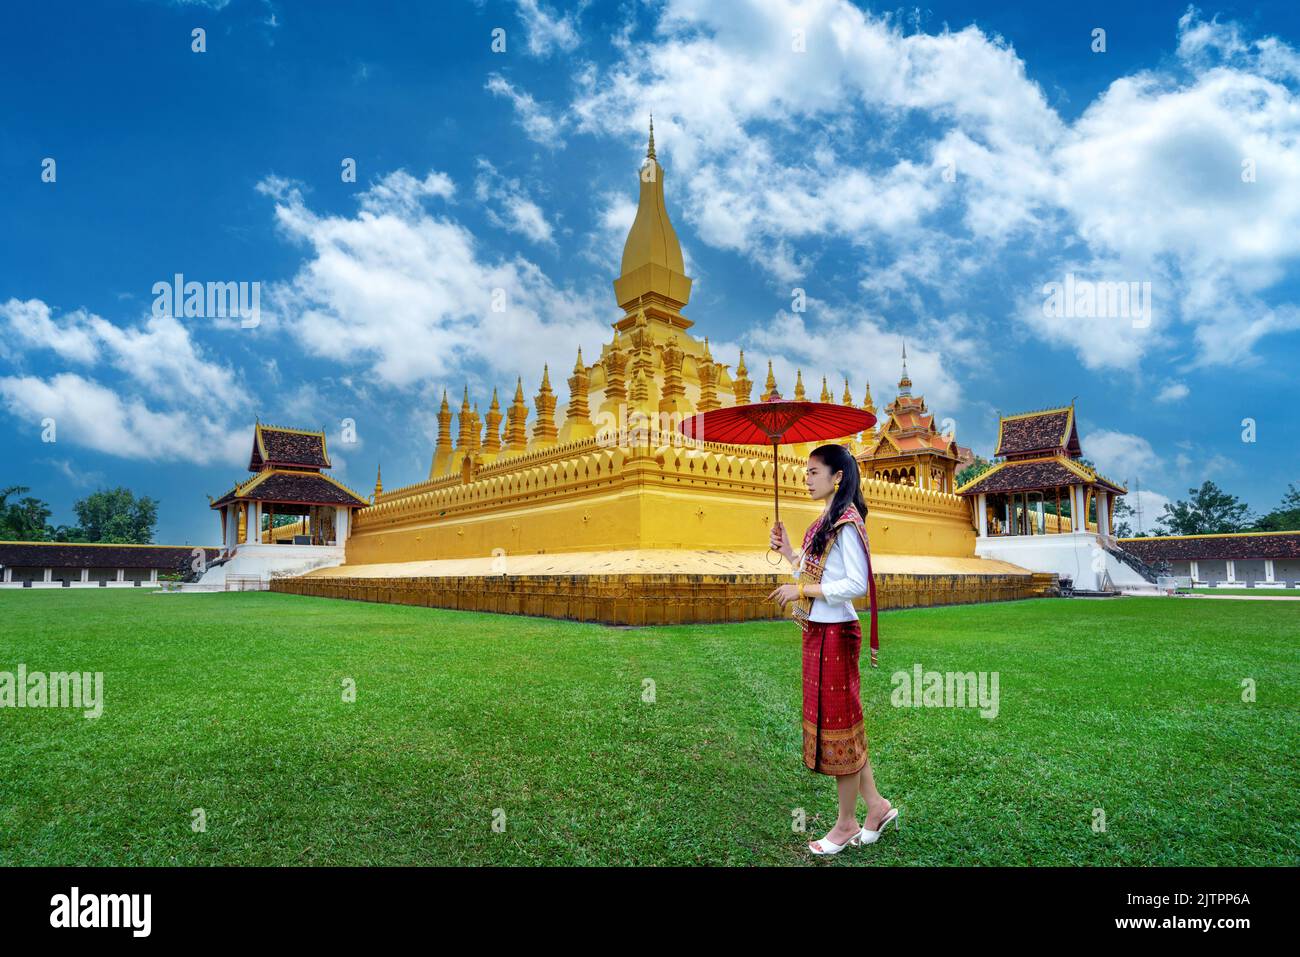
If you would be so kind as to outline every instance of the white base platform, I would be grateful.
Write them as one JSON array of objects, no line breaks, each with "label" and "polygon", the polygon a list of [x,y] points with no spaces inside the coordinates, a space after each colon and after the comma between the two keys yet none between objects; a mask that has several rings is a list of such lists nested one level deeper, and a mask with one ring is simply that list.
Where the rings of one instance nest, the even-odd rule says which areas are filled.
[{"label": "white base platform", "polygon": [[[226,591],[227,578],[258,579],[265,583],[274,575],[296,576],[320,568],[337,566],[343,562],[346,549],[341,545],[323,546],[247,543],[236,546],[234,557],[224,564],[208,569],[192,590],[197,591]],[[232,590],[237,586],[231,581]]]},{"label": "white base platform", "polygon": [[976,556],[1001,560],[1038,572],[1052,572],[1072,579],[1076,590],[1101,591],[1102,571],[1107,573],[1114,588],[1126,593],[1157,594],[1156,586],[1102,548],[1100,537],[1096,532],[1079,532],[1025,536],[996,536],[976,538]]}]

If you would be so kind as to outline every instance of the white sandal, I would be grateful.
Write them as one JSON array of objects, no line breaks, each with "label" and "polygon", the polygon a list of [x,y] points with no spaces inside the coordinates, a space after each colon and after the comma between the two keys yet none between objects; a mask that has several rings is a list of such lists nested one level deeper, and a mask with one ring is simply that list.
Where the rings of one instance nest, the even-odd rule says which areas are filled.
[{"label": "white sandal", "polygon": [[[822,838],[808,844],[809,851],[816,855],[831,855],[836,854],[848,846],[857,846],[861,833],[860,831],[850,836],[844,844],[836,844],[827,838]],[[813,846],[814,844],[822,846],[827,849],[819,850]]]},{"label": "white sandal", "polygon": [[880,827],[876,830],[869,830],[864,826],[853,840],[854,843],[869,844],[876,842],[890,823],[894,821],[896,832],[899,826],[897,822],[899,815],[899,808],[892,808],[882,820]]}]

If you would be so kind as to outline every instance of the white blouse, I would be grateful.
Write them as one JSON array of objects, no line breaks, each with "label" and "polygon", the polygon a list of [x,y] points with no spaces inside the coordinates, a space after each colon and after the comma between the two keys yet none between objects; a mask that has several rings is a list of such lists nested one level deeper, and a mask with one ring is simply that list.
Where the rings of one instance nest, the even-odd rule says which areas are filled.
[{"label": "white blouse", "polygon": [[[853,600],[867,596],[869,592],[866,552],[858,532],[846,525],[841,527],[829,551],[820,585],[826,598],[813,597],[809,620],[820,622],[837,622],[858,620],[858,613],[853,604]],[[798,567],[793,577],[797,580],[804,564],[804,556],[800,553]]]}]

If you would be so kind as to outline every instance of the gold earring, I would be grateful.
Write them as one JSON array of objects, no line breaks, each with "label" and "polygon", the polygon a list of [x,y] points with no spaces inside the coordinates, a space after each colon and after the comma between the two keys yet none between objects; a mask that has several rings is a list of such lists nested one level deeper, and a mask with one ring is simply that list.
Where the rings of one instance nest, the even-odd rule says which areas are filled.
[{"label": "gold earring", "polygon": [[841,485],[837,482],[834,486],[834,493],[838,493],[840,486]]}]

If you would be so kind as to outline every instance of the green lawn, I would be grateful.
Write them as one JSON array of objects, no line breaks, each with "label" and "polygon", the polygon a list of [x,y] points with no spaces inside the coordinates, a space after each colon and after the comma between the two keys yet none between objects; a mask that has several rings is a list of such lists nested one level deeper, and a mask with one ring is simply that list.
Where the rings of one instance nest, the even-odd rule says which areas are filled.
[{"label": "green lawn", "polygon": [[[0,593],[0,671],[103,671],[105,711],[96,721],[61,709],[0,709],[0,864],[808,864],[805,842],[828,829],[834,815],[833,779],[808,772],[800,763],[798,626],[783,622],[623,629],[556,621],[254,593],[189,595],[67,590]],[[902,830],[816,865],[908,864],[1285,865],[1299,864],[1300,608],[1287,603],[1200,602],[1128,597],[1103,601],[1044,600],[884,613],[880,670],[863,675],[869,742],[879,787],[902,811]],[[999,672],[1000,712],[989,721],[972,709],[891,707],[891,673],[919,662],[926,670]],[[1242,679],[1254,679],[1258,700],[1242,703]],[[356,703],[341,700],[344,678],[357,682]],[[206,811],[206,833],[190,829],[195,808]],[[807,813],[808,834],[792,830],[793,813]],[[655,681],[655,704],[641,701],[646,678]],[[1093,831],[1094,807],[1104,809],[1106,832]],[[505,831],[493,831],[494,808],[505,812]]]},{"label": "green lawn", "polygon": [[1194,588],[1192,592],[1200,594],[1239,595],[1250,595],[1262,597],[1300,597],[1300,589],[1232,588]]}]

